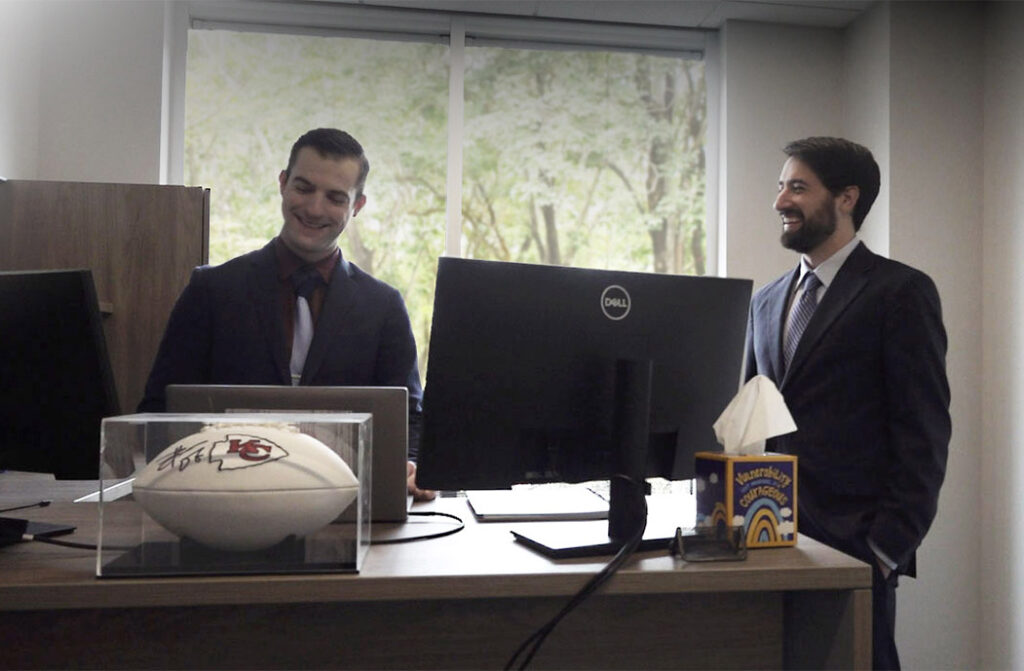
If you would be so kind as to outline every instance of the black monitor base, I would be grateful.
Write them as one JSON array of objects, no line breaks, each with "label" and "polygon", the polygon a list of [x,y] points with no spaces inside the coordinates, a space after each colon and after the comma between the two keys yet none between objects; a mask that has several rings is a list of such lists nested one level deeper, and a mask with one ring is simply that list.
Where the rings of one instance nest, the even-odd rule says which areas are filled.
[{"label": "black monitor base", "polygon": [[[622,543],[611,539],[609,535],[607,521],[593,521],[545,522],[528,525],[511,531],[516,540],[537,552],[551,558],[559,559],[613,555],[622,547]],[[667,528],[649,527],[646,531],[637,551],[657,550],[668,550],[674,537],[674,527],[670,532]]]}]

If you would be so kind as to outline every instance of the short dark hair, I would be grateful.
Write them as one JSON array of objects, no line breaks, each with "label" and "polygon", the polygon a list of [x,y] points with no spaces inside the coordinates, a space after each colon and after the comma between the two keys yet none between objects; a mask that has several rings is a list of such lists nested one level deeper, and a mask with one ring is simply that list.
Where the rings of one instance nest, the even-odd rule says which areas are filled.
[{"label": "short dark hair", "polygon": [[845,139],[832,137],[811,137],[791,142],[784,147],[785,154],[806,164],[817,176],[833,196],[837,196],[848,186],[857,186],[860,193],[852,215],[855,231],[859,229],[875,200],[880,188],[880,170],[870,151],[865,147]]},{"label": "short dark hair", "polygon": [[363,189],[370,167],[362,146],[356,139],[346,132],[331,128],[321,128],[311,130],[302,135],[292,146],[287,166],[285,172],[286,177],[290,176],[291,171],[296,161],[299,151],[305,147],[311,147],[316,150],[321,157],[330,158],[353,158],[358,160],[360,165],[360,171],[357,182],[357,195],[362,195]]}]

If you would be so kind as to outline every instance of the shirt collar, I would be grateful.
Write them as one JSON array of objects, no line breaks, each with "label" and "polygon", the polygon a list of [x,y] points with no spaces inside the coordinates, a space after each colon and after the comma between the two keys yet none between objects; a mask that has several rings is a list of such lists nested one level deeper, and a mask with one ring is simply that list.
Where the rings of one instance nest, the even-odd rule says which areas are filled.
[{"label": "shirt collar", "polygon": [[[274,247],[279,279],[283,281],[291,277],[293,273],[301,268],[311,265],[307,263],[290,250],[279,237],[274,237]],[[323,279],[325,284],[329,285],[334,271],[337,266],[341,255],[340,248],[336,247],[333,253],[312,265],[317,269]]]},{"label": "shirt collar", "polygon": [[800,274],[796,286],[800,286],[805,275],[812,270],[826,289],[828,288],[846,260],[860,242],[858,237],[854,236],[849,242],[820,264],[816,268],[812,268],[808,262],[806,256],[802,255],[800,263]]}]

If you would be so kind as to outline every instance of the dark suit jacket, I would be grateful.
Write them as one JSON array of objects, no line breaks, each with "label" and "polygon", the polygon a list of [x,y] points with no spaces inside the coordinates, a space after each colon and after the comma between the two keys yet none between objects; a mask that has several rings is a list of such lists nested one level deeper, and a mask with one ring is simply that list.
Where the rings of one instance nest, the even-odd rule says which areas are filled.
[{"label": "dark suit jacket", "polygon": [[789,369],[782,374],[782,334],[788,297],[800,273],[797,268],[758,291],[752,299],[747,348],[747,378],[763,373],[777,384],[797,425],[797,432],[769,440],[767,450],[798,455],[798,530],[867,562],[875,561],[867,537],[906,573],[915,574],[914,556],[936,513],[939,490],[944,478],[950,432],[949,389],[945,371],[946,338],[937,289],[927,274],[872,253],[862,242],[855,248],[837,274],[804,332]]},{"label": "dark suit jacket", "polygon": [[[236,258],[221,265],[197,267],[172,312],[138,411],[157,412],[165,410],[165,387],[169,384],[235,384],[290,385],[289,346],[286,342],[273,241],[261,249]],[[410,437],[415,432],[422,396],[414,338],[405,305],[398,291],[341,259],[328,287],[300,383],[304,385],[385,386],[406,386],[409,390],[411,414]],[[415,445],[410,443],[410,453],[415,455]]]}]

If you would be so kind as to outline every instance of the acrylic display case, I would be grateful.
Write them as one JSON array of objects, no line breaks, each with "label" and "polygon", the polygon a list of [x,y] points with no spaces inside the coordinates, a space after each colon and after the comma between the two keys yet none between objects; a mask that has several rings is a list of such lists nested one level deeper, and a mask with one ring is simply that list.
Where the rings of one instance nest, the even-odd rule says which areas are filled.
[{"label": "acrylic display case", "polygon": [[[97,577],[358,572],[369,545],[372,447],[372,417],[367,413],[280,413],[176,414],[140,414],[106,418],[102,426]],[[106,485],[131,477],[131,495],[113,499],[104,490]]]}]

